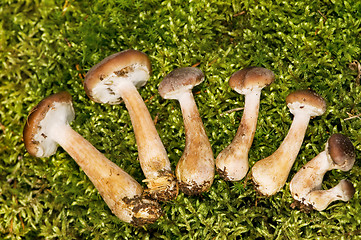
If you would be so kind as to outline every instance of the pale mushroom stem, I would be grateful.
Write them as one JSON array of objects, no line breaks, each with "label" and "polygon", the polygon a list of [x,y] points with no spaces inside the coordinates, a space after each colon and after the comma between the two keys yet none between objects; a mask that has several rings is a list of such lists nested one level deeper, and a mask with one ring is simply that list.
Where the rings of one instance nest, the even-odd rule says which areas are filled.
[{"label": "pale mushroom stem", "polygon": [[238,129],[236,135],[237,139],[240,139],[236,142],[239,142],[240,149],[242,149],[243,154],[243,158],[246,159],[247,157],[247,163],[248,161],[248,153],[252,143],[255,133],[257,124],[257,120],[259,111],[260,99],[261,92],[256,92],[258,93],[246,94],[245,96],[245,100],[244,113],[241,120],[241,125]]},{"label": "pale mushroom stem", "polygon": [[309,115],[302,113],[300,113],[295,115],[292,123],[288,133],[284,140],[280,146],[275,153],[277,156],[281,156],[283,157],[279,159],[282,159],[287,167],[289,168],[286,169],[291,169],[292,166],[300,149],[309,123],[310,117]]},{"label": "pale mushroom stem", "polygon": [[290,171],[295,161],[302,144],[307,128],[308,124],[310,120],[310,115],[300,112],[296,112],[292,123],[288,133],[282,143],[279,147],[273,154],[266,158],[257,162],[252,169],[252,176],[256,186],[260,193],[267,195],[272,195],[279,191],[283,187],[287,180]]},{"label": "pale mushroom stem", "polygon": [[234,181],[238,181],[244,178],[248,171],[249,167],[248,160],[248,156],[249,150],[252,144],[256,129],[259,110],[261,91],[253,93],[247,94],[245,96],[245,102],[244,109],[241,121],[236,134],[232,141],[230,145],[225,148],[217,157],[216,162],[217,167],[222,174],[227,180]]},{"label": "pale mushroom stem", "polygon": [[322,185],[322,181],[324,176],[326,172],[332,169],[332,167],[328,159],[326,151],[323,151],[306,164],[295,174],[290,183],[290,187],[291,193],[296,200],[303,201],[303,199],[308,193],[312,191],[321,189]]},{"label": "pale mushroom stem", "polygon": [[187,176],[188,179],[195,179],[197,183],[206,181],[209,186],[212,184],[214,176],[214,159],[209,140],[204,128],[195,100],[191,91],[187,91],[177,98],[180,104],[184,121],[185,133],[185,148],[182,157],[179,161],[176,169],[178,180],[183,181],[188,181],[183,177]]},{"label": "pale mushroom stem", "polygon": [[316,190],[311,192],[306,196],[306,200],[312,207],[318,211],[322,211],[328,207],[332,202],[339,200],[347,202],[348,201],[353,197],[354,189],[351,183],[346,180],[342,180],[335,186],[327,190]]},{"label": "pale mushroom stem", "polygon": [[191,92],[186,92],[178,99],[180,104],[183,117],[185,130],[186,142],[185,150],[191,146],[192,146],[192,143],[200,142],[206,142],[206,144],[210,146],[207,135],[203,126],[201,116],[200,118],[199,112],[192,94]]},{"label": "pale mushroom stem", "polygon": [[[171,172],[171,168],[167,153],[162,143],[150,114],[142,98],[134,85],[129,81],[122,81],[117,88],[125,103],[130,115],[136,139],[140,164],[146,178],[149,188],[156,188],[160,186],[152,186],[152,180],[157,181],[158,177],[162,177],[163,171]],[[159,184],[168,184],[167,179],[166,178],[164,182]]]},{"label": "pale mushroom stem", "polygon": [[124,195],[131,199],[131,198],[141,196],[143,189],[132,177],[107,158],[101,153],[90,143],[74,130],[67,124],[54,124],[49,130],[49,137],[56,142],[71,156],[90,179],[105,201],[114,214],[124,220],[124,211],[128,211],[125,206],[126,205],[123,201]]}]

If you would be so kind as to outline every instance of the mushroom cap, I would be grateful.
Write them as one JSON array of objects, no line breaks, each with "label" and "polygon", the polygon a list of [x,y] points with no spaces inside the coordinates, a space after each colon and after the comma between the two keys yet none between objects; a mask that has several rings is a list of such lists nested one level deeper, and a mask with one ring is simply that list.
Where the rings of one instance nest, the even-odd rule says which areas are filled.
[{"label": "mushroom cap", "polygon": [[328,141],[327,147],[327,151],[333,162],[335,166],[335,168],[339,169],[343,171],[348,171],[353,167],[355,160],[355,150],[353,145],[350,139],[342,134],[337,133],[332,135],[331,136]]},{"label": "mushroom cap", "polygon": [[240,70],[232,74],[229,80],[229,84],[231,88],[240,94],[246,94],[254,90],[260,91],[260,90],[274,82],[275,78],[274,74],[271,70],[261,67],[249,67]]},{"label": "mushroom cap", "polygon": [[312,116],[319,116],[323,114],[326,110],[326,102],[321,96],[314,92],[310,90],[299,90],[289,94],[286,98],[286,102],[292,114],[294,114],[297,112],[303,112],[303,113],[307,112]]},{"label": "mushroom cap", "polygon": [[348,180],[344,179],[342,179],[339,184],[342,187],[340,187],[343,193],[343,201],[348,201],[354,196],[355,192],[355,188],[352,183]]},{"label": "mushroom cap", "polygon": [[189,91],[195,86],[203,82],[204,80],[204,76],[203,72],[199,69],[194,67],[184,67],[182,68],[178,68],[174,70],[167,75],[165,77],[160,84],[158,88],[159,93],[163,98],[168,99],[176,99],[178,95],[184,92]]},{"label": "mushroom cap", "polygon": [[[48,125],[55,121],[70,122],[74,119],[75,113],[72,104],[72,99],[71,95],[67,92],[60,92],[47,97],[39,102],[31,111],[23,130],[23,136],[25,147],[29,153],[33,156],[40,157],[46,157],[50,156],[55,153],[58,146],[58,144],[49,137],[47,136],[47,132]],[[53,114],[47,114],[51,112],[55,112],[55,110],[60,112]]]},{"label": "mushroom cap", "polygon": [[114,104],[120,104],[120,97],[114,89],[119,82],[122,81],[127,80],[133,83],[137,88],[145,85],[150,76],[151,70],[151,64],[148,57],[145,53],[132,49],[131,49],[116,53],[107,57],[90,69],[84,80],[84,88],[89,98],[96,102]]}]

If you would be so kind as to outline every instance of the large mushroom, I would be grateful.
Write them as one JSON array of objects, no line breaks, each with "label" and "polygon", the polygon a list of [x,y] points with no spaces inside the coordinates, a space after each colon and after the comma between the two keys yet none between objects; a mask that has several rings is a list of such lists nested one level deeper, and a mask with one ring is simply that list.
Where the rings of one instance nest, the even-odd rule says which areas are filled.
[{"label": "large mushroom", "polygon": [[112,104],[119,104],[123,99],[130,115],[134,131],[138,149],[138,154],[141,167],[146,178],[143,182],[146,182],[148,187],[146,191],[149,196],[160,201],[164,201],[172,199],[176,197],[178,193],[178,189],[176,180],[171,168],[170,161],[156,129],[150,114],[142,98],[136,88],[145,85],[150,76],[151,68],[150,61],[147,55],[137,50],[126,50],[107,57],[90,69],[85,78],[84,85],[85,90],[89,98],[96,102]]},{"label": "large mushroom", "polygon": [[227,181],[239,181],[245,177],[249,169],[248,158],[249,150],[252,144],[256,129],[260,102],[261,90],[272,83],[275,78],[274,73],[270,70],[260,67],[250,67],[238,71],[233,74],[230,79],[229,82],[230,87],[240,94],[245,95],[245,101],[243,115],[238,129],[236,135],[230,145],[227,146],[224,150],[220,152],[216,159],[216,168],[220,176]]},{"label": "large mushroom", "polygon": [[301,147],[307,128],[309,122],[311,117],[322,115],[326,109],[326,104],[324,99],[313,91],[307,90],[300,90],[292,93],[287,96],[286,101],[288,107],[290,111],[294,116],[294,118],[288,133],[280,146],[273,154],[268,157],[258,161],[252,168],[251,171],[252,178],[256,188],[261,194],[269,196],[275,194],[283,187],[287,180],[290,171]]},{"label": "large mushroom", "polygon": [[23,135],[25,147],[30,154],[37,157],[49,157],[55,153],[59,145],[73,158],[89,178],[111,210],[118,218],[126,222],[136,225],[142,225],[156,221],[161,216],[161,209],[157,202],[142,197],[143,189],[140,184],[118,166],[109,160],[85,139],[71,128],[69,124],[74,118],[74,112],[71,95],[66,92],[60,92],[44,99],[35,107],[31,111],[24,128]]},{"label": "large mushroom", "polygon": [[354,147],[352,143],[349,138],[342,134],[337,133],[332,135],[328,140],[326,144],[325,150],[321,152],[315,157],[307,163],[295,174],[290,183],[290,190],[292,195],[294,199],[303,205],[307,195],[311,192],[315,190],[321,190],[323,178],[326,172],[331,170],[336,169],[344,171],[349,171],[353,167],[355,160],[355,154]]},{"label": "large mushroom", "polygon": [[179,101],[182,112],[185,130],[185,148],[183,153],[177,164],[176,170],[176,174],[181,190],[188,195],[192,195],[199,194],[209,189],[213,182],[215,170],[215,166],[213,154],[211,146],[203,125],[202,120],[200,116],[192,93],[192,88],[204,81],[204,74],[200,69],[193,67],[185,67],[176,69],[169,73],[160,84],[158,90],[160,95],[166,99],[175,99]]}]

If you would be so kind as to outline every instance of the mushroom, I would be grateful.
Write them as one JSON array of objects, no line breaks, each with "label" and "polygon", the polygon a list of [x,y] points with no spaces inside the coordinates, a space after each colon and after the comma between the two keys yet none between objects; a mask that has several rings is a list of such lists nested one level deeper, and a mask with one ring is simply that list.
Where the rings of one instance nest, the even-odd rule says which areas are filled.
[{"label": "mushroom", "polygon": [[253,141],[256,129],[260,102],[261,90],[272,83],[275,78],[274,73],[270,70],[260,67],[250,67],[238,71],[233,74],[230,79],[229,82],[230,87],[240,94],[246,95],[245,96],[244,112],[238,129],[236,135],[230,145],[220,152],[216,159],[216,168],[220,176],[227,181],[239,181],[245,177],[249,169],[248,158],[248,153]]},{"label": "mushroom", "polygon": [[294,117],[292,124],[287,135],[280,146],[273,154],[268,157],[258,161],[252,168],[251,171],[252,178],[256,188],[261,194],[269,196],[274,194],[282,188],[286,182],[290,171],[301,147],[310,118],[314,116],[322,115],[326,109],[326,105],[325,101],[322,97],[310,90],[300,90],[292,93],[287,96],[286,101],[287,105]]},{"label": "mushroom", "polygon": [[324,176],[326,172],[331,170],[336,169],[344,171],[349,171],[353,167],[355,160],[355,152],[354,147],[350,139],[345,136],[338,133],[331,135],[326,144],[325,150],[320,153],[310,161],[306,164],[295,174],[290,183],[290,190],[292,195],[295,200],[303,204],[305,200],[307,195],[311,192],[315,190],[320,190],[322,187],[322,181]]},{"label": "mushroom", "polygon": [[312,208],[318,211],[322,211],[326,209],[328,205],[335,201],[340,200],[344,201],[345,202],[349,201],[353,196],[355,192],[355,189],[351,182],[345,179],[343,179],[334,187],[330,189],[326,190],[315,190],[309,193],[306,197],[304,203],[305,205],[312,206]]},{"label": "mushroom", "polygon": [[166,99],[175,99],[179,101],[183,117],[185,130],[185,148],[183,153],[177,164],[176,171],[176,175],[179,182],[179,186],[183,192],[189,195],[199,194],[209,189],[213,182],[215,170],[215,166],[213,154],[211,146],[203,125],[202,120],[199,114],[192,92],[193,87],[203,82],[204,78],[202,71],[194,67],[185,67],[176,69],[169,73],[160,84],[158,90],[160,95]]},{"label": "mushroom", "polygon": [[89,178],[113,213],[120,219],[126,222],[139,226],[156,221],[161,216],[161,210],[159,205],[156,201],[147,199],[142,197],[143,189],[140,184],[118,166],[109,160],[85,139],[71,128],[69,124],[74,118],[74,110],[72,104],[72,98],[70,94],[66,92],[60,92],[44,99],[35,107],[31,111],[24,128],[23,135],[24,143],[27,150],[32,156],[39,157],[49,157],[55,153],[59,145],[73,158]]},{"label": "mushroom", "polygon": [[137,50],[126,50],[107,57],[90,69],[85,78],[84,85],[85,90],[89,98],[96,102],[112,104],[119,104],[122,98],[129,112],[136,139],[140,164],[146,179],[143,181],[147,183],[148,188],[146,192],[149,196],[157,200],[166,201],[175,198],[178,193],[178,188],[176,180],[171,168],[167,153],[162,143],[150,114],[142,98],[136,88],[145,85],[150,76],[151,68],[150,61],[147,55]]}]

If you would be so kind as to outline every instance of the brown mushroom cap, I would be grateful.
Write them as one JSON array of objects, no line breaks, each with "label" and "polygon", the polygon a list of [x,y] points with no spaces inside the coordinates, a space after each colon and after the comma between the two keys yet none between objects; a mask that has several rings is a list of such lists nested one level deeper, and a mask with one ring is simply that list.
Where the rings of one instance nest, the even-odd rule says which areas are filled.
[{"label": "brown mushroom cap", "polygon": [[326,110],[326,102],[321,96],[314,92],[310,90],[299,90],[290,94],[286,97],[286,101],[287,105],[292,113],[294,114],[295,111],[299,111],[300,110],[304,111],[305,110],[309,112],[311,116],[319,116],[323,114]]},{"label": "brown mushroom cap", "polygon": [[342,180],[341,180],[339,184],[343,185],[341,187],[341,188],[344,194],[344,199],[347,201],[351,199],[354,196],[355,192],[355,188],[351,182],[345,179],[344,179]]},{"label": "brown mushroom cap", "polygon": [[167,75],[165,77],[158,87],[159,94],[166,99],[171,99],[176,98],[176,95],[183,92],[191,89],[195,86],[203,82],[204,80],[204,76],[203,72],[199,69],[194,67],[186,67],[180,68],[174,70]]},{"label": "brown mushroom cap", "polygon": [[[96,102],[104,103],[107,102],[114,104],[120,103],[118,101],[114,102],[114,100],[110,101],[108,99],[115,95],[111,85],[112,85],[114,81],[118,81],[126,79],[130,80],[136,87],[144,86],[149,78],[151,71],[151,64],[147,55],[140,51],[131,49],[116,53],[107,57],[90,69],[84,80],[84,88],[89,98]],[[101,90],[105,92],[99,95],[93,91],[94,89],[103,82],[105,86]],[[141,77],[136,76],[136,72],[142,72]],[[109,81],[102,82],[108,78],[113,78]],[[119,100],[120,96],[114,98]]]},{"label": "brown mushroom cap", "polygon": [[231,75],[229,82],[230,87],[236,91],[241,94],[245,94],[254,89],[260,90],[274,82],[275,78],[275,76],[273,72],[272,71],[262,67],[250,67],[243,69],[236,72]]},{"label": "brown mushroom cap", "polygon": [[59,116],[60,121],[71,122],[74,118],[75,114],[72,105],[72,99],[71,95],[67,92],[59,92],[48,97],[44,99],[35,106],[31,111],[23,130],[23,136],[25,147],[30,154],[37,157],[46,157],[52,155],[56,150],[58,145],[53,141],[47,137],[46,131],[46,127],[41,126],[41,122],[47,117],[47,113],[51,110],[55,110],[56,105],[57,103],[62,105],[65,107],[66,115]]},{"label": "brown mushroom cap", "polygon": [[350,170],[353,166],[355,161],[355,150],[353,145],[349,138],[343,135],[338,133],[339,134],[334,134],[329,138],[328,143],[327,149],[329,154],[337,168],[341,170],[346,171]]}]

